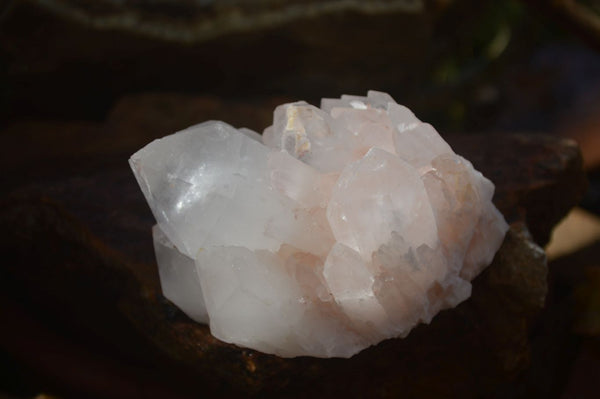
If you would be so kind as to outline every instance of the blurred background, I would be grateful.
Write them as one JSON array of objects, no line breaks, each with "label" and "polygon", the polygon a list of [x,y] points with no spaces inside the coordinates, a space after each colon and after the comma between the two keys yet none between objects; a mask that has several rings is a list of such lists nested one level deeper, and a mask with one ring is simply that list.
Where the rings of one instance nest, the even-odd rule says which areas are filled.
[{"label": "blurred background", "polygon": [[[46,187],[123,165],[132,153],[151,140],[207,119],[220,119],[261,132],[270,122],[274,105],[302,99],[317,105],[320,98],[363,93],[370,89],[385,91],[413,110],[420,119],[432,123],[442,135],[461,134],[472,135],[511,132],[572,138],[580,144],[589,185],[584,199],[555,232],[548,249],[554,293],[542,320],[555,322],[552,351],[533,358],[530,379],[540,397],[573,398],[597,398],[600,365],[600,0],[365,0],[0,0],[0,168],[0,195],[5,196],[35,185]],[[21,355],[5,340],[0,347],[0,397],[26,398],[43,393],[69,396],[65,381],[49,376],[47,369]],[[142,254],[121,242],[121,251],[135,253],[139,261],[152,262],[152,251]],[[552,357],[553,373],[542,371],[546,355]]]},{"label": "blurred background", "polygon": [[[0,27],[0,115],[4,134],[28,141],[39,129],[33,129],[23,138],[24,123],[48,123],[64,140],[49,134],[54,143],[64,145],[70,132],[58,128],[61,122],[78,122],[80,129],[154,107],[164,114],[187,107],[190,119],[179,122],[177,127],[219,114],[218,108],[234,105],[247,105],[245,113],[227,117],[229,121],[262,131],[268,123],[270,115],[247,115],[252,105],[302,99],[315,103],[323,96],[337,96],[344,93],[365,93],[369,88],[386,91],[444,133],[459,132],[519,131],[552,133],[576,138],[582,145],[586,166],[592,171],[600,162],[598,136],[600,97],[600,42],[598,1],[385,0],[369,1],[335,0],[314,1],[302,0],[33,0],[15,1],[5,0],[1,2]],[[51,157],[56,150],[49,142],[42,156]],[[589,199],[592,208],[598,197]],[[27,153],[36,149],[20,148]]]}]

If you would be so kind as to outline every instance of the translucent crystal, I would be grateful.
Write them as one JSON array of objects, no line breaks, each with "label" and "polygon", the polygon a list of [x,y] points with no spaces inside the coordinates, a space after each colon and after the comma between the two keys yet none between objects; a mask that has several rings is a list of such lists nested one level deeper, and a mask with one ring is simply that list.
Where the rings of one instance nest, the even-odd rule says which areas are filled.
[{"label": "translucent crystal", "polygon": [[200,322],[208,323],[208,313],[207,313],[201,286],[195,264],[195,260],[179,252],[156,224],[153,229],[154,248],[159,269],[159,274],[162,290],[165,297],[179,306],[179,308],[191,318]]},{"label": "translucent crystal", "polygon": [[345,95],[338,99],[322,99],[321,109],[301,101],[276,107],[273,124],[261,135],[249,129],[236,129],[222,122],[208,121],[150,143],[131,157],[130,164],[157,221],[153,234],[163,294],[197,322],[209,323],[212,334],[223,341],[282,356],[348,357],[385,339],[406,336],[417,323],[428,323],[440,310],[455,306],[471,295],[471,280],[491,262],[509,227],[491,201],[495,187],[465,159],[456,154],[431,125],[421,122],[409,109],[398,104],[386,93],[370,91],[366,97]]}]

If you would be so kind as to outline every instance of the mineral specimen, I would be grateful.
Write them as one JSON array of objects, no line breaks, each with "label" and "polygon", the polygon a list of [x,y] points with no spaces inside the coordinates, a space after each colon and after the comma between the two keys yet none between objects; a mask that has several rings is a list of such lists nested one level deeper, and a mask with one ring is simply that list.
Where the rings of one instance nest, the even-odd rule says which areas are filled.
[{"label": "mineral specimen", "polygon": [[212,335],[224,341],[281,356],[348,357],[387,338],[406,336],[415,325],[428,322],[442,309],[453,307],[470,296],[472,279],[490,264],[509,227],[491,201],[495,186],[452,150],[431,125],[419,121],[412,112],[382,92],[370,91],[366,97],[342,95],[341,99],[322,99],[321,109],[301,101],[276,107],[273,124],[261,135],[248,129],[236,129],[222,122],[209,121],[152,142],[132,156],[129,162],[157,221],[153,232],[163,294],[193,319],[210,325]]}]

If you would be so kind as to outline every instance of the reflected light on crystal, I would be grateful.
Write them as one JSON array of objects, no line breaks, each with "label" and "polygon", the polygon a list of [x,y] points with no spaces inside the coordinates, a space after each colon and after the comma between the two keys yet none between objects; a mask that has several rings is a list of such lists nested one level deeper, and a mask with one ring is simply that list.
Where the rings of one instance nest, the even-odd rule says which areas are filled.
[{"label": "reflected light on crystal", "polygon": [[466,160],[455,153],[431,125],[421,122],[409,109],[398,104],[386,93],[370,91],[366,97],[345,95],[338,99],[323,99],[321,109],[301,101],[276,107],[272,126],[268,127],[262,137],[247,129],[238,130],[222,122],[207,122],[151,143],[132,156],[130,163],[159,225],[153,230],[159,273],[164,295],[195,321],[209,324],[212,334],[222,341],[281,356],[349,357],[387,338],[404,337],[419,323],[428,323],[440,310],[456,306],[471,295],[471,282],[491,261],[509,227],[491,201],[494,186]]}]

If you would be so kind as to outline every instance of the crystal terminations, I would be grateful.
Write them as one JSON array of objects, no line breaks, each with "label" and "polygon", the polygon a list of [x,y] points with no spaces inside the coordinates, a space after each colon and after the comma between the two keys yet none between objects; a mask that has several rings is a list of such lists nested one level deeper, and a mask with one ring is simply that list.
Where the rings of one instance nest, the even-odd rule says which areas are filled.
[{"label": "crystal terminations", "polygon": [[428,323],[440,310],[456,306],[471,295],[471,280],[490,264],[509,226],[491,201],[495,186],[452,150],[431,125],[419,121],[412,112],[382,92],[370,91],[366,97],[344,95],[339,99],[322,99],[321,109],[300,101],[275,108],[273,124],[261,135],[246,128],[236,129],[223,122],[209,121],[152,142],[131,157],[131,167],[158,223],[152,230],[163,294],[193,319],[210,325],[211,333],[220,340],[280,356],[349,357],[385,339],[406,336],[417,323]]}]

